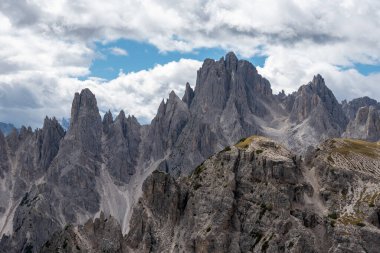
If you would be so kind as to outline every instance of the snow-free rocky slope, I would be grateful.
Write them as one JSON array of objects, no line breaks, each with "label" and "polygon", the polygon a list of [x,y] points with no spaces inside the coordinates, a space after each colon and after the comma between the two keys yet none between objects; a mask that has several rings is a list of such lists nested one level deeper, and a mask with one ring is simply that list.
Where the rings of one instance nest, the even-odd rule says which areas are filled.
[{"label": "snow-free rocky slope", "polygon": [[120,225],[111,217],[102,216],[81,226],[69,226],[53,235],[43,246],[42,252],[123,252],[377,252],[380,247],[380,144],[346,139],[333,139],[322,143],[318,149],[311,154],[312,160],[304,161],[277,143],[264,137],[252,136],[212,156],[194,170],[190,176],[175,179],[165,172],[154,171],[143,183],[143,193],[132,214],[129,232],[123,237]]},{"label": "snow-free rocky slope", "polygon": [[[186,92],[181,100],[173,91],[166,101],[162,101],[155,116],[150,125],[140,125],[134,116],[125,116],[123,110],[115,119],[111,113],[106,113],[101,120],[95,96],[87,88],[75,95],[72,106],[69,130],[65,131],[56,119],[45,118],[43,127],[34,131],[30,128],[23,127],[18,131],[14,130],[6,136],[0,133],[0,240],[0,252],[38,252],[54,234],[67,226],[67,230],[83,235],[80,239],[90,246],[94,240],[101,248],[113,240],[102,242],[99,238],[119,239],[113,233],[129,234],[125,241],[132,251],[144,248],[142,244],[133,241],[138,237],[135,223],[139,221],[132,209],[141,205],[137,202],[142,195],[145,199],[147,183],[159,175],[178,190],[188,192],[176,178],[186,178],[208,157],[235,143],[241,138],[255,134],[269,137],[282,146],[280,156],[287,156],[285,148],[305,157],[294,162],[299,165],[302,160],[313,160],[312,148],[325,140],[342,136],[376,141],[380,139],[378,128],[379,105],[376,101],[365,98],[339,104],[320,75],[316,75],[312,81],[290,95],[272,93],[269,81],[259,75],[255,67],[247,61],[237,59],[233,52],[217,61],[207,58],[198,72],[195,90],[186,83]],[[345,171],[352,169],[351,163],[368,164],[368,170],[375,171],[371,164],[377,163],[366,156],[349,160],[333,156],[325,158],[344,164]],[[315,178],[303,172],[294,174],[293,183],[307,182],[321,190],[326,188],[315,183]],[[142,224],[148,224],[148,218],[156,219],[155,213],[145,213],[140,210]],[[218,241],[237,242],[228,233]],[[173,208],[166,211],[175,215],[186,207]],[[174,203],[185,203],[171,199],[166,201],[168,209]],[[363,187],[355,179],[350,190],[355,191],[356,187]],[[323,210],[327,207],[321,202],[315,202]],[[210,191],[209,199],[219,196]],[[148,230],[144,229],[141,233],[145,239]],[[156,169],[168,174],[153,173]],[[74,225],[87,223],[84,228]],[[110,232],[109,225],[118,229]],[[253,195],[260,194],[252,187]],[[201,207],[193,206],[197,210],[203,212]],[[95,222],[87,220],[98,217]],[[280,210],[288,210],[286,205]],[[170,230],[162,230],[163,234]],[[163,244],[156,249],[162,249]]]}]

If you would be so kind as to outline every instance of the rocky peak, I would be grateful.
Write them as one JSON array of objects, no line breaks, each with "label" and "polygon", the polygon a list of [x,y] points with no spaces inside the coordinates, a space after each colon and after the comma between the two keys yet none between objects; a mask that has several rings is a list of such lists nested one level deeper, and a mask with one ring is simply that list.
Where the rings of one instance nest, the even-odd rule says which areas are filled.
[{"label": "rocky peak", "polygon": [[132,116],[125,117],[125,113],[122,109],[114,122],[109,125],[109,127],[104,144],[103,150],[107,169],[116,183],[128,183],[131,176],[135,173],[137,161],[139,154],[139,144],[141,140],[140,131],[141,127],[136,118]]},{"label": "rocky peak", "polygon": [[149,128],[148,135],[147,143],[144,145],[147,145],[147,150],[144,150],[145,154],[144,157],[148,157],[152,155],[156,159],[163,156],[167,149],[167,148],[172,147],[175,143],[181,132],[184,127],[189,119],[190,114],[189,109],[186,103],[184,102],[172,91],[169,96],[169,98],[166,102],[162,100],[156,115],[151,124]]},{"label": "rocky peak", "polygon": [[186,103],[189,108],[190,108],[191,103],[194,97],[194,91],[191,87],[189,83],[186,83],[186,87],[184,97],[183,95],[182,101]]},{"label": "rocky peak", "polygon": [[130,116],[132,115],[128,115],[127,120],[128,124],[133,125],[140,127],[141,127],[141,126],[137,119],[134,115]]},{"label": "rocky peak", "polygon": [[317,75],[307,84],[300,87],[298,91],[288,96],[282,103],[290,110],[289,120],[293,126],[291,128],[291,133],[286,138],[289,146],[294,149],[292,150],[305,151],[307,146],[315,146],[322,141],[331,138],[340,137],[345,130],[348,123],[348,120],[343,111],[341,106],[336,99],[332,92],[326,85],[323,78],[319,75]]},{"label": "rocky peak", "polygon": [[97,105],[97,102],[94,94],[87,88],[81,91],[81,93],[75,93],[74,99],[72,104],[71,113],[71,120],[70,129],[74,125],[79,121],[81,117],[90,116],[98,116],[99,112]]},{"label": "rocky peak", "polygon": [[359,139],[371,141],[376,141],[380,140],[380,112],[373,106],[365,106],[360,108],[359,108],[354,119],[350,121],[347,127],[346,131],[343,135],[344,137],[349,138]]},{"label": "rocky peak", "polygon": [[97,102],[94,94],[90,90],[86,88],[81,91],[81,93],[76,93],[72,104],[70,128],[67,135],[69,139],[73,139],[77,141],[79,146],[86,152],[89,152],[95,155],[100,152],[100,141],[102,130],[102,123],[100,114],[97,106]]},{"label": "rocky peak", "polygon": [[1,150],[5,149],[5,145],[4,147],[5,143],[5,137],[2,131],[0,129],[0,144]]},{"label": "rocky peak", "polygon": [[232,72],[236,71],[238,66],[238,61],[239,61],[235,54],[233,52],[229,52],[225,57],[225,63],[226,69]]},{"label": "rocky peak", "polygon": [[250,62],[243,60],[238,60],[234,53],[229,53],[218,61],[206,59],[197,74],[197,78],[194,98],[191,104],[191,110],[198,115],[202,115],[210,121],[214,121],[220,115],[223,110],[234,110],[241,111],[252,112],[258,115],[264,115],[265,111],[264,106],[260,105],[260,101],[265,100],[273,95],[269,82],[258,74],[257,70]]},{"label": "rocky peak", "polygon": [[295,121],[300,123],[306,119],[311,115],[315,113],[322,114],[326,113],[326,114],[331,120],[335,121],[340,128],[344,129],[347,123],[347,119],[344,114],[340,105],[332,92],[326,85],[324,80],[320,74],[314,76],[313,80],[306,85],[301,86],[297,93],[295,95],[295,99],[291,113],[291,120]]},{"label": "rocky peak", "polygon": [[7,152],[7,148],[5,138],[1,130],[0,131],[0,180],[4,177],[4,173],[8,171],[9,170],[8,157]]},{"label": "rocky peak", "polygon": [[19,144],[19,137],[18,130],[14,128],[6,137],[6,141],[12,153],[14,153],[16,151]]},{"label": "rocky peak", "polygon": [[56,119],[56,118],[51,119],[46,117],[44,121],[43,128],[37,132],[37,143],[39,152],[38,157],[38,164],[44,171],[48,168],[53,159],[57,155],[61,139],[64,137],[65,133],[64,129],[62,127]]},{"label": "rocky peak", "polygon": [[314,76],[312,81],[311,83],[311,87],[314,87],[319,90],[326,90],[327,86],[326,87],[325,82],[323,78],[320,74],[318,74]]},{"label": "rocky peak", "polygon": [[[127,135],[130,135],[131,138],[134,138],[133,134],[139,135],[139,133],[138,133],[141,126],[135,117],[133,116],[128,115],[128,117],[125,116],[125,113],[122,109],[119,114],[116,118],[114,124],[114,126],[117,126],[122,132],[125,138],[127,138]],[[131,132],[130,133],[130,134],[127,133]]]},{"label": "rocky peak", "polygon": [[380,110],[380,103],[377,102],[377,101],[366,96],[365,97],[357,98],[352,100],[348,102],[346,100],[342,101],[342,108],[347,117],[351,120],[355,119],[357,113],[360,108],[363,107],[373,106],[379,110]]},{"label": "rocky peak", "polygon": [[166,102],[165,102],[164,98],[161,102],[158,109],[155,119],[157,120],[163,117],[167,114],[173,111],[176,107],[180,107],[183,109],[184,106],[186,106],[185,102],[178,97],[174,91],[171,91],[169,95],[169,97]]},{"label": "rocky peak", "polygon": [[18,131],[15,127],[6,137],[6,141],[10,150],[12,154],[16,154],[15,153],[19,147],[27,138],[33,135],[33,131],[32,131],[31,127],[28,127],[22,126]]},{"label": "rocky peak", "polygon": [[22,126],[19,133],[19,137],[20,139],[24,139],[33,134],[33,131],[31,127]]},{"label": "rocky peak", "polygon": [[127,119],[126,118],[124,110],[122,110],[118,113],[120,114],[116,117],[115,121],[118,121],[123,122]]},{"label": "rocky peak", "polygon": [[167,101],[172,101],[178,98],[178,97],[174,91],[173,89],[169,94],[169,100]]},{"label": "rocky peak", "polygon": [[109,127],[113,122],[113,116],[110,110],[107,112],[106,112],[103,118],[102,124],[103,126],[103,132],[108,133]]}]

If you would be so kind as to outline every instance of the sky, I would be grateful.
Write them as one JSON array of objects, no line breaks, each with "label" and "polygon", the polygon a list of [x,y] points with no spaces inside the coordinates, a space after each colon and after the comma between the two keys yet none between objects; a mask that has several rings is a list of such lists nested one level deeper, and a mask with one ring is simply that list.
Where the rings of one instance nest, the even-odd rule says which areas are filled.
[{"label": "sky", "polygon": [[277,93],[283,89],[287,93],[295,91],[303,84],[308,83],[317,72],[324,77],[327,85],[334,93],[339,101],[364,96],[380,100],[380,0],[333,0],[329,1],[313,0],[257,0],[213,1],[199,0],[185,1],[163,0],[158,1],[146,0],[90,0],[0,0],[0,122],[10,122],[17,126],[26,125],[40,127],[45,116],[70,117],[71,102],[75,93],[88,86],[96,95],[101,114],[110,109],[115,115],[122,109],[126,114],[135,115],[141,123],[149,123],[156,113],[159,104],[173,89],[181,98],[187,81],[194,88],[197,72],[205,58],[218,59],[233,50],[239,58],[251,61],[262,75],[270,81],[273,91]]}]

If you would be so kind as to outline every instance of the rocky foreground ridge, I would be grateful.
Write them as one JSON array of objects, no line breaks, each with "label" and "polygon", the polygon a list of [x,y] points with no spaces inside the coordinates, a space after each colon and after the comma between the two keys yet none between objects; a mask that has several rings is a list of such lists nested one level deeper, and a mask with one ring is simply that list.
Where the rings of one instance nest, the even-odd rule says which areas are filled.
[{"label": "rocky foreground ridge", "polygon": [[[361,245],[372,236],[376,239],[377,181],[379,164],[377,144],[345,139],[332,139],[342,137],[376,141],[380,140],[379,103],[367,97],[340,104],[319,74],[293,94],[273,94],[269,82],[258,74],[256,69],[249,61],[238,60],[232,52],[218,61],[207,59],[198,73],[195,89],[186,84],[186,92],[181,100],[173,91],[160,105],[156,116],[149,125],[140,125],[136,118],[121,112],[115,119],[111,113],[100,116],[95,96],[87,88],[75,95],[72,106],[69,131],[65,131],[56,119],[45,118],[43,127],[35,131],[25,127],[6,136],[0,134],[0,252],[39,252],[42,246],[44,251],[59,249],[64,251],[111,252],[159,252],[170,249],[174,252],[240,251],[244,252],[266,250],[274,252],[300,249],[321,252],[328,249],[344,252],[349,249],[373,251]],[[363,194],[372,194],[367,209],[355,209],[356,202],[362,202]],[[277,142],[261,137],[247,139],[236,146],[225,149],[242,138],[253,134],[269,137]],[[292,223],[286,233],[279,230],[283,221]],[[336,231],[347,231],[347,238]]]},{"label": "rocky foreground ridge", "polygon": [[310,155],[314,158],[306,162],[301,161],[298,157],[277,143],[264,137],[252,136],[212,156],[194,170],[191,175],[175,179],[165,172],[155,171],[144,181],[142,195],[134,209],[131,219],[129,232],[123,237],[120,225],[111,217],[102,216],[81,226],[69,226],[54,235],[43,247],[42,252],[123,252],[378,252],[380,245],[380,181],[380,144],[344,139],[333,139],[325,142]]}]

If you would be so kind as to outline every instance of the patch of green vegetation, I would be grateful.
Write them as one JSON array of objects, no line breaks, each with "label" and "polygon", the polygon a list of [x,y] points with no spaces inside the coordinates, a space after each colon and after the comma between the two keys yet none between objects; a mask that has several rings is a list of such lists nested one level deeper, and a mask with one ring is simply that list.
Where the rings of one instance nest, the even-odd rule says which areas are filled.
[{"label": "patch of green vegetation", "polygon": [[375,203],[376,201],[380,196],[380,192],[375,192],[377,193],[369,194],[368,194],[362,197],[361,198],[360,200],[367,203],[369,207],[375,207]]},{"label": "patch of green vegetation", "polygon": [[253,248],[260,242],[263,236],[263,234],[259,232],[251,232],[251,234],[255,239],[255,241],[253,245]]},{"label": "patch of green vegetation", "polygon": [[264,203],[263,203],[260,205],[261,209],[259,214],[259,218],[261,221],[261,219],[267,210],[268,211],[272,211],[272,207],[271,205],[267,205]]},{"label": "patch of green vegetation", "polygon": [[346,139],[343,140],[343,145],[334,148],[333,151],[336,152],[345,156],[349,155],[351,153],[355,153],[363,155],[369,157],[373,158],[377,158],[380,157],[379,152],[380,148],[378,144],[377,143],[373,143],[360,140]]},{"label": "patch of green vegetation", "polygon": [[238,143],[235,144],[235,147],[242,149],[247,149],[254,139],[258,137],[254,135],[255,136],[249,136],[251,137],[241,139]]},{"label": "patch of green vegetation", "polygon": [[267,241],[265,241],[262,246],[261,250],[262,252],[266,252],[269,247],[269,242]]},{"label": "patch of green vegetation", "polygon": [[20,203],[21,207],[22,206],[28,203],[28,194],[29,196],[28,192],[26,193],[25,194],[23,198]]},{"label": "patch of green vegetation", "polygon": [[331,212],[333,213],[328,214],[328,217],[331,219],[335,220],[339,218],[339,214],[335,212]]},{"label": "patch of green vegetation", "polygon": [[269,242],[273,237],[273,233],[263,244],[261,250],[262,252],[266,252],[269,247]]},{"label": "patch of green vegetation", "polygon": [[199,177],[199,175],[207,168],[203,165],[205,164],[203,163],[198,166],[196,168],[193,173],[193,174],[195,177]]},{"label": "patch of green vegetation", "polygon": [[248,138],[241,138],[235,145],[239,143],[243,142]]},{"label": "patch of green vegetation", "polygon": [[347,199],[348,190],[345,188],[341,190],[341,194],[344,201],[348,200]]},{"label": "patch of green vegetation", "polygon": [[231,150],[231,147],[229,146],[225,147],[220,153],[222,153],[227,152]]},{"label": "patch of green vegetation", "polygon": [[206,232],[210,232],[211,231],[211,227],[209,226],[206,230]]},{"label": "patch of green vegetation", "polygon": [[202,185],[198,182],[196,182],[193,187],[194,190],[198,190]]},{"label": "patch of green vegetation", "polygon": [[328,161],[332,163],[334,163],[334,160],[330,154],[327,158]]},{"label": "patch of green vegetation", "polygon": [[338,221],[342,224],[346,226],[349,225],[355,225],[360,226],[365,223],[363,223],[363,219],[362,215],[358,214],[352,215],[345,214],[339,218]]},{"label": "patch of green vegetation", "polygon": [[272,211],[273,207],[272,209],[272,205],[267,205],[264,203],[262,203],[261,206],[261,208],[267,211]]},{"label": "patch of green vegetation", "polygon": [[366,225],[362,222],[357,222],[359,223],[354,224],[360,227],[364,227]]},{"label": "patch of green vegetation", "polygon": [[256,151],[257,156],[258,155],[262,153],[264,151],[259,149],[257,150]]},{"label": "patch of green vegetation", "polygon": [[65,249],[67,247],[68,243],[67,244],[67,239],[65,239],[65,241],[63,243],[62,248]]}]

